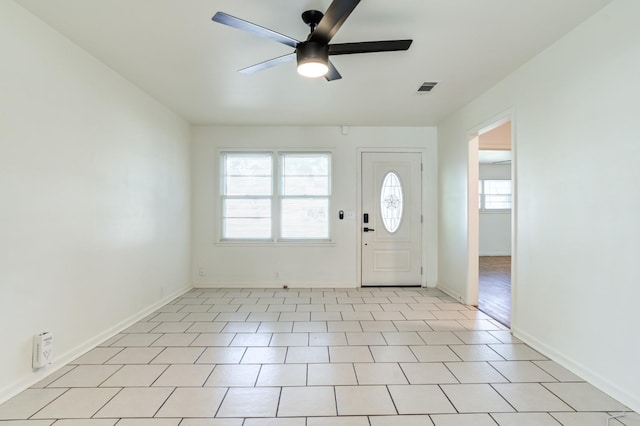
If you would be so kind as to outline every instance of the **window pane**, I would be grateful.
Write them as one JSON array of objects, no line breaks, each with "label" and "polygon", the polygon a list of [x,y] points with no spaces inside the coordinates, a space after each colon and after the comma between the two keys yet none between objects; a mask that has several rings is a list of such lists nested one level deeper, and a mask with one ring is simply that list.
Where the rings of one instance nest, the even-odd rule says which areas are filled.
[{"label": "window pane", "polygon": [[380,198],[381,214],[384,226],[389,233],[393,233],[396,232],[400,225],[402,219],[403,207],[403,190],[398,175],[393,172],[389,172],[386,176],[383,182],[380,193]]},{"label": "window pane", "polygon": [[484,180],[484,194],[502,194],[504,195],[511,194],[511,180]]},{"label": "window pane", "polygon": [[507,195],[485,195],[485,210],[496,209],[511,209],[511,194]]},{"label": "window pane", "polygon": [[285,239],[329,239],[328,199],[312,199],[296,198],[294,199],[283,199],[281,203],[281,237]]},{"label": "window pane", "polygon": [[235,217],[252,218],[271,218],[271,203],[270,199],[226,199],[224,202],[224,217],[227,218]]},{"label": "window pane", "polygon": [[225,169],[227,175],[256,176],[272,175],[272,167],[271,154],[263,153],[229,153],[224,155],[225,161]]},{"label": "window pane", "polygon": [[253,153],[230,153],[224,154],[223,195],[271,195],[272,191],[272,159],[271,154]]},{"label": "window pane", "polygon": [[270,176],[266,177],[249,177],[227,176],[225,180],[225,186],[224,190],[225,195],[234,196],[266,195],[271,195],[272,191],[272,181]]},{"label": "window pane", "polygon": [[271,238],[271,199],[225,199],[223,205],[223,238],[230,239],[266,239]]},{"label": "window pane", "polygon": [[282,191],[282,195],[289,196],[294,196],[317,195],[324,196],[329,194],[329,181],[328,177],[289,177],[285,176],[284,179]]},{"label": "window pane", "polygon": [[281,154],[282,165],[281,194],[287,196],[322,195],[330,195],[330,180],[329,176],[330,164],[330,154]]},{"label": "window pane", "polygon": [[484,188],[484,207],[483,205],[484,210],[500,210],[511,209],[512,181],[503,179],[501,180],[486,180],[482,181],[482,185]]},{"label": "window pane", "polygon": [[312,154],[283,154],[283,171],[285,175],[296,175],[300,176],[311,175],[322,175],[327,176],[329,173],[329,162],[330,154],[322,153],[314,153]]}]

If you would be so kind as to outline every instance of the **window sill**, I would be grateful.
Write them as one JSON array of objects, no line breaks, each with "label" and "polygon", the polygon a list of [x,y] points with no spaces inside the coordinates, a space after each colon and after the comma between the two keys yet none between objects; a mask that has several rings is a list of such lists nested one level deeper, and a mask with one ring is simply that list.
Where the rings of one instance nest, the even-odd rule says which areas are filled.
[{"label": "window sill", "polygon": [[508,209],[495,209],[491,210],[479,210],[479,213],[482,214],[511,214],[512,212],[512,210]]}]

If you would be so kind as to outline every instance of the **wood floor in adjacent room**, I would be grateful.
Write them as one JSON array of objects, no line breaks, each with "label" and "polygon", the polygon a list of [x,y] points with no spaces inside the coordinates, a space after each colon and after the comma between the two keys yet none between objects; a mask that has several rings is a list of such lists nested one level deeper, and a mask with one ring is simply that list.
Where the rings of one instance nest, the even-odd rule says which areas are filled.
[{"label": "wood floor in adjacent room", "polygon": [[510,328],[511,318],[511,256],[480,256],[479,265],[479,300],[478,309],[490,316],[504,325]]}]

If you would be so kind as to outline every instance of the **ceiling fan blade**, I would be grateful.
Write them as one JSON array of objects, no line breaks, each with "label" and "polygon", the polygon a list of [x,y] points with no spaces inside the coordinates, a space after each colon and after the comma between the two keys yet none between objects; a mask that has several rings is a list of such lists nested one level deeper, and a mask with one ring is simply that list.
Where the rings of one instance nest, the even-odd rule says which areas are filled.
[{"label": "ceiling fan blade", "polygon": [[333,0],[333,1],[325,12],[323,17],[311,35],[308,41],[319,42],[325,44],[329,43],[329,42],[358,4],[359,4],[360,0]]},{"label": "ceiling fan blade", "polygon": [[409,40],[397,40],[377,41],[365,42],[343,43],[329,45],[329,55],[337,55],[354,54],[379,52],[396,51],[403,51],[408,50],[413,41],[408,39]]},{"label": "ceiling fan blade", "polygon": [[342,77],[331,61],[329,61],[328,64],[329,69],[325,77],[326,80],[329,81],[341,79]]},{"label": "ceiling fan blade", "polygon": [[273,67],[280,64],[294,60],[296,56],[295,52],[289,54],[278,57],[256,64],[239,70],[242,74],[253,74],[260,71]]},{"label": "ceiling fan blade", "polygon": [[291,47],[295,48],[300,41],[261,26],[252,23],[222,12],[218,12],[212,17],[212,21],[226,25],[245,31],[250,32],[261,37],[273,40]]}]

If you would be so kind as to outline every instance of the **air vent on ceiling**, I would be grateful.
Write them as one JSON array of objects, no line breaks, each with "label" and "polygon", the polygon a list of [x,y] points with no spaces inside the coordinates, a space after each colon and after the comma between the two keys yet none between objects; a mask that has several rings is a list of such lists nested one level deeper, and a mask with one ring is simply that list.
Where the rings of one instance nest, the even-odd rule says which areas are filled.
[{"label": "air vent on ceiling", "polygon": [[437,84],[437,82],[425,82],[419,87],[418,92],[430,92]]}]

